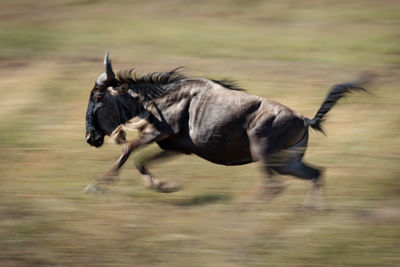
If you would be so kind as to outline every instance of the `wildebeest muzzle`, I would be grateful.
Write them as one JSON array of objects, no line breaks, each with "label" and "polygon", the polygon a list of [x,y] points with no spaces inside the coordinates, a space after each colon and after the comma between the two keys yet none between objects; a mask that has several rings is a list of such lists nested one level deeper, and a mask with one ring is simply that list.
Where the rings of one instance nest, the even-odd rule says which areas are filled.
[{"label": "wildebeest muzzle", "polygon": [[90,100],[88,106],[86,117],[86,142],[92,146],[99,147],[103,144],[104,140],[104,134],[95,129],[94,122],[94,114],[96,110],[96,105],[92,102],[94,101]]},{"label": "wildebeest muzzle", "polygon": [[96,147],[101,147],[104,142],[104,135],[99,133],[93,129],[88,129],[86,133],[86,142],[90,145]]}]

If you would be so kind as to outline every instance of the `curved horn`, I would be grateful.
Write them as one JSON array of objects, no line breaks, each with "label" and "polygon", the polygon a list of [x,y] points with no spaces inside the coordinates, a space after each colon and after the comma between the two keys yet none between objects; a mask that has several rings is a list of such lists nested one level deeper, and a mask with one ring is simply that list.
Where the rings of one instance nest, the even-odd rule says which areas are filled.
[{"label": "curved horn", "polygon": [[115,73],[114,73],[112,68],[111,61],[109,58],[109,53],[107,52],[104,59],[105,71],[107,72],[105,72],[107,76],[107,81],[111,81],[115,79]]},{"label": "curved horn", "polygon": [[97,78],[96,83],[98,85],[105,85],[105,83],[107,80],[107,74],[105,73],[103,73]]}]

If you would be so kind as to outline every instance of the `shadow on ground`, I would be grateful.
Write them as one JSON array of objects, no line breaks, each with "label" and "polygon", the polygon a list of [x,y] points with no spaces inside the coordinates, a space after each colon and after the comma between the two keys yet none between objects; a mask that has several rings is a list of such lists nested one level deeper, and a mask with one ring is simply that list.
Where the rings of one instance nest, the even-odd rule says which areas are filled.
[{"label": "shadow on ground", "polygon": [[230,201],[233,197],[229,195],[221,194],[200,194],[202,195],[197,195],[192,197],[181,199],[171,201],[171,204],[177,206],[182,206],[186,207],[195,206],[199,206],[211,204],[215,203],[224,202],[224,203]]}]

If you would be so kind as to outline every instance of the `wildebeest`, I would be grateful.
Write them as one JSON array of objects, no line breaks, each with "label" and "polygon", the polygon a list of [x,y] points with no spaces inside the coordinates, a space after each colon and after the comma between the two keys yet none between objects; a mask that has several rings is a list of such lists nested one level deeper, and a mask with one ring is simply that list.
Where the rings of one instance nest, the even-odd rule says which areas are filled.
[{"label": "wildebeest", "polygon": [[[240,165],[260,161],[267,176],[267,188],[276,186],[275,173],[293,176],[311,181],[314,189],[321,185],[321,170],[307,164],[302,161],[309,137],[309,128],[323,132],[321,124],[324,120],[324,116],[346,93],[356,90],[362,90],[367,79],[335,85],[329,92],[314,118],[310,119],[284,105],[272,100],[248,94],[228,80],[215,80],[204,78],[189,78],[183,75],[176,69],[169,72],[155,73],[139,76],[132,70],[125,70],[114,73],[107,52],[104,61],[106,71],[98,77],[90,94],[89,102],[86,114],[86,142],[93,146],[100,147],[103,143],[105,135],[110,136],[119,144],[124,144],[122,154],[109,173],[97,179],[86,187],[87,192],[100,190],[105,185],[113,181],[121,167],[135,149],[156,142],[163,151],[149,159],[164,158],[178,153],[195,154],[214,163],[226,165]],[[146,186],[162,192],[167,192],[175,189],[153,177],[146,168],[146,161],[136,164]],[[139,130],[139,137],[132,141],[126,141],[125,130]]]}]

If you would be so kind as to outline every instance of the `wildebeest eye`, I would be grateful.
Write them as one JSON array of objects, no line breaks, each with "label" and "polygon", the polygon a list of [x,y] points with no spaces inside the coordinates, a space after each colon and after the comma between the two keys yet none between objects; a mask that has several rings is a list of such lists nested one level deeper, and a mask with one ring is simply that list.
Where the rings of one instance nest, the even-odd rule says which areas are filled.
[{"label": "wildebeest eye", "polygon": [[101,100],[101,99],[104,95],[104,93],[99,91],[95,91],[93,94],[93,99],[96,101]]}]

